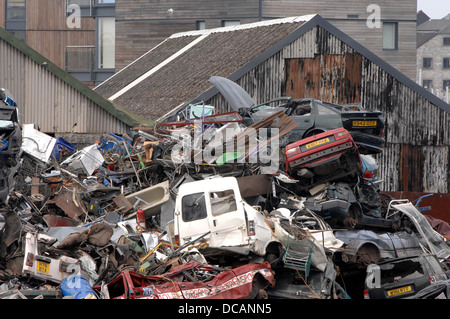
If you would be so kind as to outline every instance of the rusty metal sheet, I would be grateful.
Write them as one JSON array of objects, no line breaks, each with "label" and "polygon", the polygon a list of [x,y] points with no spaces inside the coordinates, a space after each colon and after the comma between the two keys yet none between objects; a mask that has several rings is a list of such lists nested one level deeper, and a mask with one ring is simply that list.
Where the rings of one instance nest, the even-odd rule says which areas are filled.
[{"label": "rusty metal sheet", "polygon": [[322,54],[312,58],[302,58],[286,59],[285,74],[285,91],[283,95],[295,98],[314,98],[328,102],[340,104],[359,103],[361,100],[362,56],[358,54]]},{"label": "rusty metal sheet", "polygon": [[49,203],[53,203],[63,210],[66,214],[68,216],[72,218],[75,218],[84,214],[84,212],[80,206],[80,202],[79,204],[76,200],[76,198],[74,202],[74,194],[71,192],[67,191],[63,191],[52,199],[47,202]]}]

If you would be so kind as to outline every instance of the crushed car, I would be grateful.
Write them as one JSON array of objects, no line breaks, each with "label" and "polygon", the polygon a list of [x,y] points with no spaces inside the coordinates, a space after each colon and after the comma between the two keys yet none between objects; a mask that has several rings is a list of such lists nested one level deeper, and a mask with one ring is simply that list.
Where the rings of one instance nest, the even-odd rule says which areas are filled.
[{"label": "crushed car", "polygon": [[365,283],[366,288],[364,294],[364,299],[393,299],[410,297],[418,293],[423,289],[434,283],[447,280],[447,276],[435,255],[429,254],[422,254],[413,257],[395,258],[374,264],[369,268]]},{"label": "crushed car", "polygon": [[225,269],[197,262],[190,262],[174,267],[168,272],[158,276],[145,276],[135,272],[125,271],[109,282],[102,291],[102,286],[93,286],[94,292],[106,294],[111,299],[267,299],[266,289],[274,284],[274,274],[268,263],[251,263],[231,269]]},{"label": "crushed car", "polygon": [[[220,92],[235,111],[239,112],[243,118],[243,123],[247,125],[258,122],[277,111],[282,110],[296,122],[297,126],[291,133],[288,138],[287,143],[291,143],[326,131],[342,127],[349,131],[358,146],[360,152],[366,154],[376,154],[381,152],[384,144],[384,118],[382,113],[378,111],[364,111],[343,105],[338,105],[309,98],[290,100],[290,98],[284,97],[258,105],[248,93],[237,84],[226,78],[214,76],[209,80]],[[284,99],[289,99],[288,102],[274,106],[267,105]]]},{"label": "crushed car", "polygon": [[242,199],[238,183],[235,177],[220,177],[204,180],[185,183],[180,186],[176,199],[173,223],[171,233],[175,243],[186,248],[193,244],[197,245],[202,242],[207,246],[201,252],[206,256],[212,256],[219,253],[223,259],[224,252],[245,256],[251,254],[264,257],[270,254],[280,255],[280,242],[273,234],[263,214]]}]

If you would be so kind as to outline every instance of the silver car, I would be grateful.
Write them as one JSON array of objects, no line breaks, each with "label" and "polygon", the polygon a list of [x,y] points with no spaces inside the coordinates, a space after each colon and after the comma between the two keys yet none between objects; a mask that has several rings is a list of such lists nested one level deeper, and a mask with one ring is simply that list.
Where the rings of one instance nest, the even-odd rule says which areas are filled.
[{"label": "silver car", "polygon": [[424,252],[420,243],[418,236],[413,232],[402,231],[392,232],[377,232],[365,229],[359,230],[354,229],[348,230],[340,230],[334,232],[336,238],[346,243],[341,250],[341,259],[346,263],[354,263],[366,268],[368,264],[376,263],[387,258],[397,258],[417,255]]}]

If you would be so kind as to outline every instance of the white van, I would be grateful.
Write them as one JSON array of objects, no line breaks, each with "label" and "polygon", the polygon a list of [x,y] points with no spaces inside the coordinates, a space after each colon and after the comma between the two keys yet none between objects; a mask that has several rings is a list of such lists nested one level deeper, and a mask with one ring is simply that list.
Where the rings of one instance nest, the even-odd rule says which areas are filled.
[{"label": "white van", "polygon": [[172,235],[174,241],[181,246],[188,245],[191,241],[193,246],[200,243],[196,239],[201,238],[211,248],[229,249],[235,252],[246,254],[252,252],[259,256],[265,256],[269,252],[276,253],[281,244],[273,234],[271,228],[268,224],[264,215],[258,210],[251,206],[242,199],[237,180],[233,177],[220,177],[185,183],[180,186],[176,199]]}]

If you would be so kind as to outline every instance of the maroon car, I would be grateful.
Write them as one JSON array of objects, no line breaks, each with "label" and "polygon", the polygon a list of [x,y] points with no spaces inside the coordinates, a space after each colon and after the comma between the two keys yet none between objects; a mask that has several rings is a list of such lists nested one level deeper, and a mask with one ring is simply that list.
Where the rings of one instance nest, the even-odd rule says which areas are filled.
[{"label": "maroon car", "polygon": [[[139,273],[131,271],[124,271],[111,281],[107,286],[109,294],[111,299],[235,299],[262,298],[266,297],[264,289],[270,286],[274,285],[274,274],[268,262],[247,264],[231,269],[223,269],[211,265],[194,262],[184,264],[174,267],[168,272],[161,275],[143,275]],[[93,290],[100,292],[101,286],[96,286]]]},{"label": "maroon car", "polygon": [[302,139],[296,142],[289,144],[285,147],[285,166],[286,172],[296,179],[301,180],[297,185],[301,188],[309,189],[318,184],[327,181],[331,182],[336,180],[345,181],[349,180],[354,181],[356,177],[362,174],[362,165],[358,149],[350,133],[345,129],[341,127]]}]

